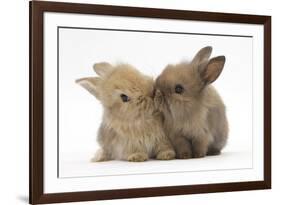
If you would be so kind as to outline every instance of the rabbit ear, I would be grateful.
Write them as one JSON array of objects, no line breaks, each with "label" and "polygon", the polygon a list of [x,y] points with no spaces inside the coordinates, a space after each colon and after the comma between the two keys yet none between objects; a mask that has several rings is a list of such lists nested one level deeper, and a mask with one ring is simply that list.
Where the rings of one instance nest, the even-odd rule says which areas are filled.
[{"label": "rabbit ear", "polygon": [[225,56],[217,56],[219,57],[212,58],[207,64],[200,72],[201,77],[205,84],[209,84],[215,81],[221,73],[223,69],[225,62]]},{"label": "rabbit ear", "polygon": [[77,83],[79,84],[92,94],[96,97],[99,98],[99,93],[98,86],[101,80],[99,77],[89,77],[85,78],[77,79],[76,82]]},{"label": "rabbit ear", "polygon": [[106,62],[100,62],[102,63],[98,63],[94,64],[93,69],[94,67],[94,71],[101,77],[103,77],[107,74],[112,71],[113,68],[112,65]]},{"label": "rabbit ear", "polygon": [[192,61],[192,64],[199,65],[203,63],[207,62],[212,52],[212,47],[210,46],[206,46],[208,47],[205,47],[199,50],[197,54],[195,56]]}]

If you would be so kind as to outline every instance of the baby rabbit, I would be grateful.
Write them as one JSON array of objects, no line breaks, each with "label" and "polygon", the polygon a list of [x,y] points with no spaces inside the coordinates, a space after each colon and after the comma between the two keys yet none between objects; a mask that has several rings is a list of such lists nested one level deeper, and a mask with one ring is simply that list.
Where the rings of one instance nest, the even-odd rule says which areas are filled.
[{"label": "baby rabbit", "polygon": [[114,66],[108,63],[103,62],[94,65],[94,70],[100,77],[90,77],[79,79],[75,81],[96,97],[102,103],[104,110],[102,122],[100,126],[97,138],[101,148],[96,154],[92,161],[103,161],[116,159],[137,162],[145,161],[149,158],[155,158],[161,160],[169,160],[175,158],[175,152],[168,138],[164,133],[161,118],[161,114],[155,109],[153,99],[154,83],[152,78],[144,75],[128,64],[121,64]]},{"label": "baby rabbit", "polygon": [[225,145],[228,137],[228,124],[226,116],[224,103],[214,87],[210,84],[215,81],[222,72],[225,62],[225,56],[220,56],[209,59],[212,51],[212,47],[203,47],[196,55],[191,62],[167,66],[156,80],[156,90],[155,103],[164,116],[164,129],[175,149],[176,153],[176,158],[183,159],[194,157],[195,158],[203,157],[206,155],[215,155],[220,154],[221,150]]}]

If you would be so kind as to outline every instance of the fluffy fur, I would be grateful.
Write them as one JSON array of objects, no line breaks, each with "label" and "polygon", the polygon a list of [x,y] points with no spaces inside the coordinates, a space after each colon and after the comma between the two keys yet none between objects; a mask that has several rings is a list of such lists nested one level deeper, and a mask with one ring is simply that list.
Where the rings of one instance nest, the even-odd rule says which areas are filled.
[{"label": "fluffy fur", "polygon": [[[161,115],[155,108],[153,98],[154,83],[152,78],[144,75],[128,64],[122,64],[114,66],[108,63],[99,63],[94,65],[94,70],[100,77],[90,77],[77,80],[77,82],[97,98],[102,103],[104,110],[103,119],[99,129],[98,137],[97,138],[101,148],[96,154],[92,161],[103,161],[117,159],[137,162],[146,160],[149,158],[155,158],[161,160],[167,160],[175,158],[175,152],[169,140],[164,133],[161,120]],[[122,100],[125,94],[125,102]]]},{"label": "fluffy fur", "polygon": [[155,101],[156,105],[162,112],[164,116],[164,129],[171,141],[176,151],[176,157],[182,159],[194,157],[194,158],[203,157],[207,154],[212,155],[219,154],[226,143],[228,135],[228,124],[225,111],[225,106],[221,98],[212,85],[209,85],[216,80],[220,74],[224,66],[225,60],[225,56],[219,56],[209,60],[212,49],[211,47],[205,47],[199,51],[192,61],[175,65],[168,65],[163,71],[156,81],[156,94]]}]

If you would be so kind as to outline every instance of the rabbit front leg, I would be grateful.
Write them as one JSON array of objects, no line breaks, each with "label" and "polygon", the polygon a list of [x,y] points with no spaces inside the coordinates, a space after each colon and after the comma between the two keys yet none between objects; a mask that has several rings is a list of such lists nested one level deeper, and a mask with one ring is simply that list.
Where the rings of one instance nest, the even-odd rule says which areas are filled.
[{"label": "rabbit front leg", "polygon": [[159,142],[157,142],[155,147],[156,159],[161,160],[170,160],[175,158],[175,152],[169,140],[168,139],[163,137]]},{"label": "rabbit front leg", "polygon": [[144,148],[144,147],[136,145],[138,144],[133,142],[132,143],[128,143],[128,146],[126,147],[125,156],[124,158],[128,161],[131,162],[142,162],[148,160],[149,157],[147,153]]},{"label": "rabbit front leg", "polygon": [[190,141],[184,137],[180,135],[173,135],[175,136],[171,137],[171,141],[176,152],[176,158],[179,159],[187,159],[192,158],[192,147]]},{"label": "rabbit front leg", "polygon": [[212,138],[210,133],[203,131],[202,133],[197,136],[193,137],[192,140],[192,148],[193,158],[198,158],[205,157],[207,154],[209,144]]}]

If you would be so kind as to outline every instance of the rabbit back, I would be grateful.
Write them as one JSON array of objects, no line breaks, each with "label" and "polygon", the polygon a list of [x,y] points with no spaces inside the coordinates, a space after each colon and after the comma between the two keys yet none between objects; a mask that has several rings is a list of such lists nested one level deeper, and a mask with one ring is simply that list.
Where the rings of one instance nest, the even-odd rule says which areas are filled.
[{"label": "rabbit back", "polygon": [[226,115],[226,109],[224,104],[221,98],[213,86],[209,86],[209,90],[208,91],[209,93],[207,97],[210,102],[210,105],[208,105],[208,113],[206,122],[208,123],[208,127],[213,137],[212,141],[209,145],[208,151],[208,155],[210,155],[219,154],[221,149],[226,145],[229,131],[228,122]]}]

